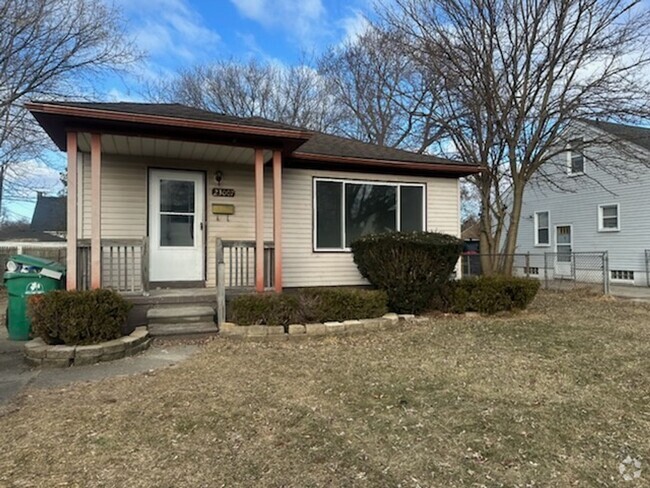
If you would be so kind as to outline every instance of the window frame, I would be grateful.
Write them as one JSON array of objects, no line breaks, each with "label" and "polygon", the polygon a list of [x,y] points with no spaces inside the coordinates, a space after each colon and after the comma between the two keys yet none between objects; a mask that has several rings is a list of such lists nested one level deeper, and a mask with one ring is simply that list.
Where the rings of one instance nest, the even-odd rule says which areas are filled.
[{"label": "window frame", "polygon": [[[378,180],[366,180],[350,178],[320,177],[315,176],[312,180],[312,251],[315,253],[351,253],[351,248],[345,246],[346,238],[346,197],[345,184],[352,184],[390,186],[395,187],[396,191],[396,205],[395,209],[396,217],[396,230],[401,230],[401,187],[417,187],[422,188],[422,230],[427,231],[427,183]],[[341,233],[342,247],[331,248],[333,247],[321,248],[317,246],[317,182],[336,182],[342,184],[341,199]]]},{"label": "window frame", "polygon": [[[551,223],[551,212],[548,210],[541,211],[536,211],[534,214],[534,247],[551,247],[551,236],[550,229],[552,228]],[[545,212],[548,216],[547,231],[548,229],[548,243],[539,243],[539,214],[543,214]]]},{"label": "window frame", "polygon": [[573,155],[576,151],[572,151],[572,143],[578,142],[584,144],[584,138],[575,138],[568,141],[566,148],[567,148],[567,176],[580,176],[585,174],[585,160],[584,153],[579,153],[582,158],[582,171],[578,172],[573,172],[573,164],[572,166]]},{"label": "window frame", "polygon": [[[636,282],[636,278],[634,270],[629,270],[620,269],[616,270],[610,270],[610,278],[611,282],[633,284]],[[614,277],[614,273],[628,273],[632,278],[622,278]]]},{"label": "window frame", "polygon": [[[613,232],[621,232],[621,220],[620,203],[608,203],[606,204],[598,204],[598,232],[604,233]],[[616,215],[617,223],[617,227],[615,228],[604,227],[603,207],[616,207],[617,211]]]}]

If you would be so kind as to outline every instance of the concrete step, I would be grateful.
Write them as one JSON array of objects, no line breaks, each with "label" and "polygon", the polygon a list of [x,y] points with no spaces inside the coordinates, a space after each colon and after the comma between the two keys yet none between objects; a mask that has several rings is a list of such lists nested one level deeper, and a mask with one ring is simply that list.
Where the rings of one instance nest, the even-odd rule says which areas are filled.
[{"label": "concrete step", "polygon": [[215,309],[211,307],[202,305],[200,306],[158,306],[147,311],[147,320],[149,324],[155,323],[159,324],[166,323],[183,323],[206,322],[214,322]]},{"label": "concrete step", "polygon": [[194,322],[190,323],[155,323],[149,324],[148,328],[149,334],[153,337],[188,336],[205,335],[212,335],[218,333],[217,325],[213,322]]}]

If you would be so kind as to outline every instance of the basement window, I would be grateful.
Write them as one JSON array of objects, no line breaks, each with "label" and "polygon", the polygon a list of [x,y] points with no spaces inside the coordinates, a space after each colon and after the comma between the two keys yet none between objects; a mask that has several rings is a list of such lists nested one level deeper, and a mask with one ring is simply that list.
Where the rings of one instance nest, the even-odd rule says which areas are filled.
[{"label": "basement window", "polygon": [[612,280],[634,282],[634,271],[626,270],[611,270],[611,278]]}]

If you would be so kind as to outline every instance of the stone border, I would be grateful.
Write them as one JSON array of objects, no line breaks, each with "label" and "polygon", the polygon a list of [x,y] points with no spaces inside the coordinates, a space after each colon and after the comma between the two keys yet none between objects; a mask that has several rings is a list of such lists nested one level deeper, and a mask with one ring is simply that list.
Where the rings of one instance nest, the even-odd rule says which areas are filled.
[{"label": "stone border", "polygon": [[114,340],[92,345],[78,346],[54,345],[48,345],[39,337],[24,344],[25,361],[32,366],[51,367],[66,367],[92,364],[105,361],[110,361],[134,355],[148,348],[153,340],[148,335],[147,327],[138,327],[129,335]]},{"label": "stone border", "polygon": [[417,317],[413,315],[390,313],[378,318],[355,320],[348,320],[341,322],[333,322],[302,324],[292,324],[285,328],[284,326],[260,325],[239,326],[233,323],[223,323],[219,330],[220,336],[236,339],[254,341],[269,341],[302,340],[314,337],[349,335],[363,332],[388,330],[396,328],[399,323],[410,322],[419,322],[429,320],[425,317]]}]

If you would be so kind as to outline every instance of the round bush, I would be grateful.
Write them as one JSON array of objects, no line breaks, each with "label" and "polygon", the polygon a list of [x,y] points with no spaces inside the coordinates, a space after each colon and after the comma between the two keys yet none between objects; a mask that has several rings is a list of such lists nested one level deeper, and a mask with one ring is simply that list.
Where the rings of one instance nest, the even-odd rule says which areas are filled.
[{"label": "round bush", "polygon": [[71,291],[61,290],[31,297],[29,303],[29,311],[32,322],[32,331],[35,336],[40,337],[48,344],[87,345],[116,339],[122,336],[122,329],[126,322],[130,304],[120,295],[115,291],[103,289],[88,291]]},{"label": "round bush", "polygon": [[420,313],[429,307],[435,297],[440,295],[451,277],[462,250],[462,241],[450,235],[438,233],[420,232],[395,232],[381,234],[367,235],[353,242],[351,246],[355,262],[361,274],[373,285],[386,291],[388,298],[388,305],[391,310],[398,313]]}]

